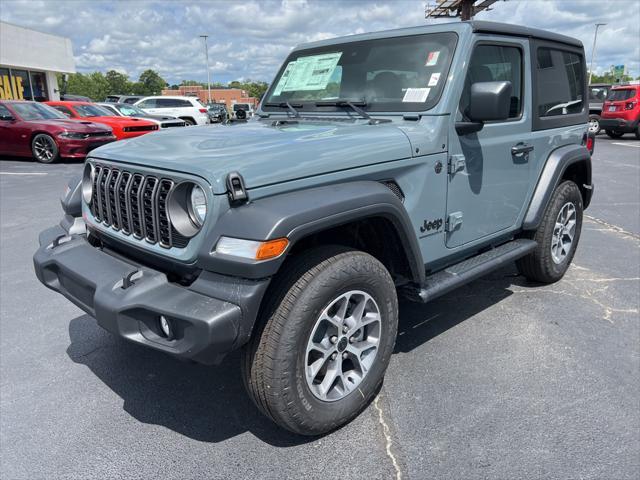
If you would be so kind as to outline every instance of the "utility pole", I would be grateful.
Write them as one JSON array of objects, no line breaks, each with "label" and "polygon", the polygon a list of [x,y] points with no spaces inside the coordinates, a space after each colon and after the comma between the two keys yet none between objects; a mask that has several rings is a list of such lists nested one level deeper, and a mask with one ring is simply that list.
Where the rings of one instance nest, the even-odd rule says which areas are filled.
[{"label": "utility pole", "polygon": [[462,0],[459,6],[459,9],[461,21],[466,21],[470,20],[473,16],[473,4],[475,0]]},{"label": "utility pole", "polygon": [[200,35],[200,37],[204,39],[205,52],[206,62],[207,80],[208,102],[209,104],[212,103],[211,96],[210,72],[209,66],[208,49],[207,41],[208,35]]},{"label": "utility pole", "polygon": [[593,64],[595,56],[596,46],[597,37],[598,33],[598,30],[600,26],[604,26],[607,24],[603,23],[597,23],[596,22],[595,27],[594,39],[592,48],[590,64],[589,73],[589,86],[591,83],[591,81],[593,73]]}]

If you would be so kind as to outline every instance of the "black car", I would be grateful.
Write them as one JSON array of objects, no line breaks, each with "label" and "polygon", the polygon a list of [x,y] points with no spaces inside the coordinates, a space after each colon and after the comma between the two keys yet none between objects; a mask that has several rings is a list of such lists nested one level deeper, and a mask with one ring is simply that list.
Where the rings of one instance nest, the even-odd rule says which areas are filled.
[{"label": "black car", "polygon": [[225,122],[228,118],[228,112],[226,106],[226,104],[222,103],[210,103],[206,105],[211,123],[221,123]]},{"label": "black car", "polygon": [[127,103],[111,103],[105,102],[97,104],[111,112],[115,116],[125,116],[129,117],[142,118],[156,122],[161,128],[178,127],[183,127],[187,125],[184,120],[172,116],[164,115],[158,115],[148,114],[138,107]]}]

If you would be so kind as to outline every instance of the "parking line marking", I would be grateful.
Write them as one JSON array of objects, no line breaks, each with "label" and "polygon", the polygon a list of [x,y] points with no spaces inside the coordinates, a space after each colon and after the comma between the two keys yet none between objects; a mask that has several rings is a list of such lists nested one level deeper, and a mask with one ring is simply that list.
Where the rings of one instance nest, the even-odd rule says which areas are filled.
[{"label": "parking line marking", "polygon": [[48,175],[48,173],[44,172],[0,172],[0,175],[20,175],[33,176]]},{"label": "parking line marking", "polygon": [[640,148],[640,144],[635,144],[616,142],[610,142],[614,145],[628,146],[631,147]]}]

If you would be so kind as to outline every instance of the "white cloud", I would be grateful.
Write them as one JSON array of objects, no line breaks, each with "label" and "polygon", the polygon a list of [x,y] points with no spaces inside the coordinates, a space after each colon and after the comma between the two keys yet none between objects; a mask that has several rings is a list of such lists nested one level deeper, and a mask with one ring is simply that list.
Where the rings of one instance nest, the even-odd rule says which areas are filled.
[{"label": "white cloud", "polygon": [[[270,80],[292,47],[299,43],[343,35],[425,24],[424,14],[425,0],[265,0],[205,2],[199,1],[170,2],[159,0],[138,0],[134,2],[93,0],[1,0],[0,19],[71,38],[79,71],[117,69],[125,71],[135,78],[145,69],[153,68],[172,84],[185,79],[205,80],[204,49],[200,34],[208,34],[209,54],[213,81],[227,81],[239,78]],[[608,23],[600,30],[596,60],[596,71],[602,72],[613,64],[626,64],[634,76],[640,75],[640,3],[636,0],[619,0],[607,2],[600,0],[509,0],[495,3],[491,11],[478,14],[477,19],[508,22],[551,30],[582,39],[589,57],[595,22]]]}]

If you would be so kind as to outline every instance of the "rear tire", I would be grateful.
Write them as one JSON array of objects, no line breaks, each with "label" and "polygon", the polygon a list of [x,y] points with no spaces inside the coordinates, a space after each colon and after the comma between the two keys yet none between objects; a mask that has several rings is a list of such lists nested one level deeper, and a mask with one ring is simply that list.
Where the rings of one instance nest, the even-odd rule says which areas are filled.
[{"label": "rear tire", "polygon": [[[272,285],[252,339],[243,349],[242,373],[246,389],[256,406],[279,426],[301,435],[319,435],[335,429],[351,421],[368,405],[380,387],[394,347],[397,330],[398,308],[395,286],[389,273],[377,259],[363,252],[330,246],[308,251],[293,259]],[[366,312],[359,317],[359,305]]]},{"label": "rear tire", "polygon": [[540,225],[532,238],[539,243],[534,251],[516,262],[519,273],[530,280],[543,283],[552,283],[561,279],[566,272],[573,258],[580,238],[583,215],[583,207],[582,196],[577,185],[571,181],[565,181],[556,188],[548,205]]},{"label": "rear tire", "polygon": [[605,130],[606,134],[611,138],[613,139],[617,139],[621,138],[624,134],[624,133],[617,131],[609,130]]},{"label": "rear tire", "polygon": [[196,124],[196,123],[193,119],[187,118],[180,118],[187,124],[184,126],[195,126]]},{"label": "rear tire", "polygon": [[640,121],[636,128],[635,132],[635,136],[637,140],[640,140]]},{"label": "rear tire", "polygon": [[36,134],[32,140],[31,144],[33,157],[39,162],[45,164],[55,163],[59,158],[59,150],[54,138],[47,134]]}]

